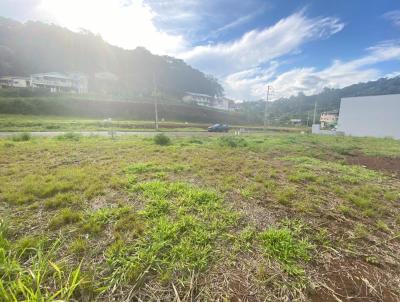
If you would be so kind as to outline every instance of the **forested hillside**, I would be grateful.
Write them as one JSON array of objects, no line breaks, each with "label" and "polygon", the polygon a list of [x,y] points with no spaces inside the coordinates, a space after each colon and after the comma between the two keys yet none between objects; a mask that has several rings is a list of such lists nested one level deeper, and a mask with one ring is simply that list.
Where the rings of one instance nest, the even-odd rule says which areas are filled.
[{"label": "forested hillside", "polygon": [[[378,80],[364,83],[360,83],[339,89],[331,89],[325,88],[325,90],[319,94],[307,96],[302,94],[288,98],[283,98],[269,103],[267,109],[267,114],[269,123],[276,124],[280,124],[287,123],[291,118],[301,119],[306,123],[308,115],[310,119],[312,119],[315,103],[317,103],[317,113],[328,111],[339,110],[341,98],[345,97],[362,96],[386,94],[393,94],[400,93],[400,76],[392,78],[382,78]],[[265,102],[261,100],[256,102],[244,102],[241,106],[241,110],[245,112],[248,120],[262,122],[264,115]]]},{"label": "forested hillside", "polygon": [[21,23],[0,17],[0,76],[13,75],[27,75],[35,73],[55,71],[66,72],[77,71],[89,75],[89,88],[92,92],[117,95],[125,97],[148,96],[153,92],[155,84],[160,92],[166,96],[180,98],[187,91],[215,95],[220,95],[224,92],[222,86],[212,77],[204,74],[188,65],[183,61],[169,56],[157,56],[152,54],[144,48],[137,48],[133,50],[127,50],[107,44],[101,37],[85,31],[78,33],[60,27],[39,22],[33,22]]}]

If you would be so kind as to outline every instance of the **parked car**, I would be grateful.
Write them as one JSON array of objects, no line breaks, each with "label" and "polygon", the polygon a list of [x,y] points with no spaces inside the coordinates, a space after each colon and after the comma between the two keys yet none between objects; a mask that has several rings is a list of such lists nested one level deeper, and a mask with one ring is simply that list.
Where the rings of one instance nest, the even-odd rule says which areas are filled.
[{"label": "parked car", "polygon": [[208,128],[208,132],[228,132],[229,130],[229,126],[225,124],[215,124],[209,127]]}]

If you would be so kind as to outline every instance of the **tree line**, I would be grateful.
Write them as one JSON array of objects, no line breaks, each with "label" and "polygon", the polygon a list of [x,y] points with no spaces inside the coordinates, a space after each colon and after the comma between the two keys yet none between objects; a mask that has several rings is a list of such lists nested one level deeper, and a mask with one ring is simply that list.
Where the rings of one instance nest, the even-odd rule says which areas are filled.
[{"label": "tree line", "polygon": [[223,89],[216,79],[193,68],[182,60],[167,56],[154,55],[142,46],[132,50],[127,50],[108,44],[99,36],[87,31],[76,33],[56,25],[30,21],[23,23],[0,17],[0,76],[27,76],[31,74],[54,71],[63,72],[80,72],[89,76],[89,88],[91,92],[125,97],[148,96],[152,94],[156,85],[159,92],[167,96],[180,99],[187,91],[219,96],[223,94]]}]

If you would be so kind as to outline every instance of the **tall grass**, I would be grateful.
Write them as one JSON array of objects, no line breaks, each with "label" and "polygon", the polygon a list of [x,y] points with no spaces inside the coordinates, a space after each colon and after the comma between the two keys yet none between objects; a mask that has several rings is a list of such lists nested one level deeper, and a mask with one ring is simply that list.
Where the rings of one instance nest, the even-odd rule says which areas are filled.
[{"label": "tall grass", "polygon": [[[55,241],[47,251],[43,245],[41,245],[35,248],[29,247],[19,252],[7,238],[8,229],[4,221],[0,221],[0,301],[11,301],[15,302],[22,301],[31,302],[60,300],[67,301],[73,297],[79,285],[83,283],[83,279],[80,274],[81,270],[80,264],[74,269],[70,270],[64,269],[55,263],[57,256],[57,252],[60,246],[60,240]],[[31,249],[29,258],[25,259],[22,255],[26,255],[26,249]]]}]

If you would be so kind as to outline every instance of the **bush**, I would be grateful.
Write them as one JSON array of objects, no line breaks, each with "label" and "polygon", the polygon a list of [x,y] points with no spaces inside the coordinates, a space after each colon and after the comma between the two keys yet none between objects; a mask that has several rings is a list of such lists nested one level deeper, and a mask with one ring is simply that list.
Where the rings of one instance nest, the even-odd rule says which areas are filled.
[{"label": "bush", "polygon": [[29,141],[31,139],[31,135],[28,133],[20,133],[22,134],[18,134],[11,137],[12,140],[16,142],[25,141]]},{"label": "bush", "polygon": [[68,140],[79,141],[81,137],[81,134],[78,133],[68,132],[66,133],[65,133],[56,137],[59,140]]},{"label": "bush", "polygon": [[160,133],[161,134],[158,134],[154,136],[154,140],[155,144],[160,145],[167,145],[171,144],[171,141],[169,137],[164,134]]},{"label": "bush", "polygon": [[224,136],[219,138],[219,145],[225,147],[229,147],[233,148],[240,147],[246,147],[247,145],[247,141],[244,139],[239,137],[231,136]]}]

